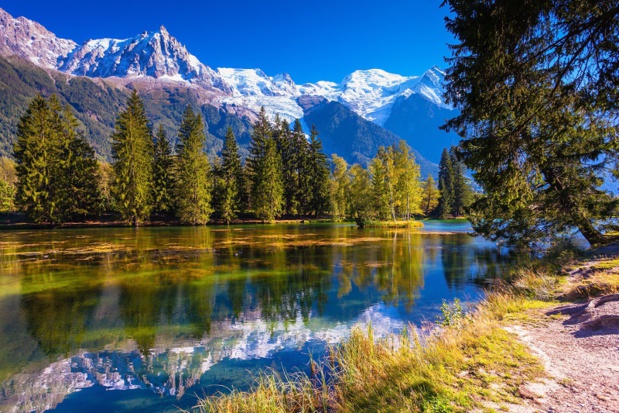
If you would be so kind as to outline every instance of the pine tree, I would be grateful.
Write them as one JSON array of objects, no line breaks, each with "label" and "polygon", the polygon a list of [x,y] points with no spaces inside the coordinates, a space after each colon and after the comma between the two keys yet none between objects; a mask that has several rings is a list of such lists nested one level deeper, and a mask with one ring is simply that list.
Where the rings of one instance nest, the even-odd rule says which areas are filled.
[{"label": "pine tree", "polygon": [[342,158],[333,153],[332,158],[332,163],[334,166],[333,172],[331,178],[331,200],[333,219],[336,221],[341,221],[347,218],[350,214],[351,207],[350,206],[351,198],[350,189],[350,180],[347,162]]},{"label": "pine tree", "polygon": [[294,172],[297,178],[297,186],[295,196],[298,214],[308,214],[312,211],[310,204],[312,195],[311,182],[311,175],[309,169],[309,143],[304,132],[300,121],[296,119],[293,128],[291,151],[295,154],[294,160],[292,162],[294,166]]},{"label": "pine tree", "polygon": [[439,192],[437,188],[436,189],[436,184],[432,175],[428,175],[427,180],[423,184],[422,212],[423,212],[425,216],[429,216],[434,210],[438,204],[439,196]]},{"label": "pine tree", "polygon": [[438,216],[443,219],[451,215],[452,215],[453,207],[455,201],[454,186],[454,171],[451,157],[447,149],[444,149],[442,153],[439,165],[439,183],[438,187],[440,194],[438,209]]},{"label": "pine tree", "polygon": [[284,120],[279,123],[279,127],[276,122],[275,128],[277,132],[275,136],[278,148],[282,161],[282,176],[284,188],[284,201],[285,205],[284,209],[285,213],[292,215],[299,215],[300,211],[299,194],[299,171],[298,167],[299,161],[298,157],[302,155],[298,150],[296,143],[295,137],[290,129],[290,125]]},{"label": "pine tree", "polygon": [[453,175],[453,183],[454,195],[452,207],[452,215],[456,217],[463,216],[467,207],[471,204],[472,198],[472,192],[468,180],[465,175],[465,167],[463,163],[458,160],[453,147],[451,153],[452,166],[454,174]]},{"label": "pine tree", "polygon": [[179,131],[177,184],[176,195],[178,207],[178,216],[181,222],[185,224],[197,225],[206,224],[209,220],[212,212],[211,201],[211,192],[210,165],[203,149],[206,139],[202,116],[194,113],[189,105],[184,112]]},{"label": "pine tree", "polygon": [[18,179],[16,191],[16,200],[18,205],[26,214],[29,219],[35,222],[55,222],[55,207],[53,199],[55,173],[54,168],[54,160],[58,158],[58,131],[53,124],[51,110],[46,99],[40,95],[34,98],[18,125],[17,138],[14,145],[14,155],[17,162],[17,173]]},{"label": "pine tree", "polygon": [[162,125],[159,126],[155,135],[153,169],[153,213],[164,216],[172,215],[175,211],[174,204],[174,188],[176,187],[174,171],[174,160],[172,156],[172,149],[166,133]]},{"label": "pine tree", "polygon": [[307,171],[310,187],[310,199],[308,205],[308,212],[310,212],[316,217],[330,211],[329,183],[330,175],[327,157],[323,152],[322,143],[318,137],[318,132],[314,126],[311,127],[307,164]]},{"label": "pine tree", "polygon": [[619,156],[617,133],[619,106],[619,79],[617,51],[619,40],[619,9],[614,1],[561,0],[516,2],[502,1],[472,2],[465,0],[446,0],[454,17],[447,20],[447,27],[459,42],[452,47],[453,54],[448,72],[448,98],[460,110],[458,116],[448,122],[447,129],[454,130],[463,138],[458,149],[459,155],[483,190],[483,195],[472,207],[472,219],[475,230],[489,239],[524,245],[547,240],[578,229],[591,244],[604,243],[608,238],[607,229],[614,224],[619,199],[599,187]]},{"label": "pine tree", "polygon": [[219,198],[217,209],[218,214],[227,224],[237,216],[242,204],[242,195],[241,191],[244,184],[244,179],[242,166],[240,156],[238,152],[238,145],[232,129],[229,127],[227,131],[222,152],[222,163],[219,169],[218,178],[217,190]]},{"label": "pine tree", "polygon": [[59,158],[56,163],[56,179],[58,188],[55,192],[57,199],[58,217],[61,222],[69,221],[82,220],[91,215],[98,215],[102,208],[102,200],[99,187],[98,163],[93,149],[82,134],[78,130],[78,121],[72,112],[68,107],[62,108],[59,101],[50,98],[50,109],[61,116],[57,119],[61,129],[59,135]]},{"label": "pine tree", "polygon": [[98,189],[98,170],[93,150],[82,135],[78,132],[78,121],[68,107],[63,107],[56,96],[52,95],[48,101],[40,95],[34,99],[18,126],[18,138],[13,149],[17,162],[17,175],[18,179],[16,193],[17,201],[30,219],[36,222],[62,223],[71,220],[82,219],[89,215],[98,213],[101,202]]},{"label": "pine tree", "polygon": [[118,116],[112,140],[112,151],[115,180],[112,189],[114,204],[120,213],[123,219],[136,226],[148,217],[152,208],[152,191],[153,177],[152,164],[154,149],[150,131],[143,103],[135,89],[127,102],[127,107]]},{"label": "pine tree", "polygon": [[272,136],[272,128],[267,118],[264,108],[262,108],[258,120],[254,126],[250,148],[249,168],[252,182],[252,195],[251,200],[252,208],[257,217],[265,221],[271,222],[282,213],[284,200],[284,189],[282,177],[282,167],[281,158],[275,141]]}]

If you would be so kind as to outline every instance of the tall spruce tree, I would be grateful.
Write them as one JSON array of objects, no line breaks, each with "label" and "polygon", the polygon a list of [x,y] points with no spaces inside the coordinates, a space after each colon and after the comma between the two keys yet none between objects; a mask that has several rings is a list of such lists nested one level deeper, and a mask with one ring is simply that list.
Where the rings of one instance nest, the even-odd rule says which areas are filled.
[{"label": "tall spruce tree", "polygon": [[61,125],[59,158],[56,172],[58,185],[57,194],[58,215],[61,221],[71,221],[82,220],[89,216],[98,215],[102,209],[102,199],[99,187],[99,169],[94,150],[78,130],[78,121],[72,112],[68,107],[61,108],[60,102],[50,100],[50,108],[61,115],[59,120]]},{"label": "tall spruce tree", "polygon": [[163,125],[159,125],[155,134],[153,168],[153,213],[166,217],[173,215],[175,211],[174,200],[175,181],[174,160],[172,156],[172,149]]},{"label": "tall spruce tree", "polygon": [[290,129],[290,125],[284,119],[274,126],[277,131],[275,138],[282,161],[282,176],[284,188],[284,201],[285,205],[284,209],[285,213],[292,215],[297,215],[300,213],[299,190],[299,180],[300,176],[298,167],[299,163],[299,156],[304,155],[298,151],[298,148],[293,133]]},{"label": "tall spruce tree", "polygon": [[454,183],[454,171],[451,157],[447,149],[444,149],[442,153],[439,165],[439,183],[438,187],[440,194],[438,209],[438,214],[440,218],[446,218],[452,214],[454,202],[455,202]]},{"label": "tall spruce tree", "polygon": [[483,196],[472,207],[472,218],[475,230],[488,238],[519,244],[529,244],[578,229],[591,244],[599,244],[609,239],[605,231],[617,215],[617,198],[599,188],[606,174],[619,157],[618,115],[619,111],[619,79],[617,45],[619,41],[619,8],[615,1],[558,0],[526,2],[446,0],[454,16],[447,20],[447,27],[459,42],[452,47],[447,91],[449,99],[460,111],[460,115],[448,122],[447,128],[454,130],[462,137],[459,154],[482,188]]},{"label": "tall spruce tree", "polygon": [[310,204],[312,195],[311,182],[311,175],[309,169],[309,144],[300,121],[297,118],[294,123],[293,129],[291,150],[295,155],[292,161],[297,179],[297,186],[295,196],[298,214],[309,214],[311,210]]},{"label": "tall spruce tree", "polygon": [[282,176],[282,163],[275,139],[274,141],[272,128],[267,118],[264,108],[259,113],[259,118],[254,127],[250,144],[250,156],[248,163],[251,175],[252,187],[251,205],[256,216],[264,221],[271,222],[282,213],[284,204],[284,188]]},{"label": "tall spruce tree", "polygon": [[315,217],[327,213],[330,209],[330,175],[328,161],[326,156],[323,151],[322,143],[318,136],[319,134],[316,128],[312,124],[310,135],[307,163],[307,171],[310,187],[310,198],[307,211],[312,213]]},{"label": "tall spruce tree", "polygon": [[55,168],[53,160],[58,159],[58,138],[57,129],[53,124],[51,110],[46,99],[40,95],[33,99],[18,125],[17,138],[14,145],[14,154],[17,164],[16,168],[18,179],[16,191],[16,200],[18,205],[26,214],[29,219],[35,222],[54,222],[56,212],[53,199],[54,193]]},{"label": "tall spruce tree", "polygon": [[114,161],[113,165],[115,178],[112,190],[115,206],[121,214],[122,218],[136,226],[149,217],[152,206],[152,193],[153,175],[152,164],[154,149],[143,102],[135,89],[128,100],[126,109],[119,114],[112,137],[112,154]]},{"label": "tall spruce tree", "polygon": [[28,218],[36,222],[59,223],[83,218],[88,215],[97,213],[100,205],[100,199],[98,189],[97,164],[94,158],[94,152],[84,138],[78,131],[78,122],[68,107],[63,107],[56,96],[52,95],[48,101],[40,95],[33,100],[18,126],[18,135],[14,150],[17,166],[16,170],[18,179],[16,193],[17,202],[26,213]]},{"label": "tall spruce tree", "polygon": [[211,168],[207,157],[203,150],[206,140],[204,129],[204,123],[201,115],[194,113],[189,105],[183,113],[182,121],[179,129],[177,186],[176,191],[176,196],[178,207],[178,218],[183,224],[202,225],[207,223],[213,210],[211,204],[211,193],[212,181],[210,176]]},{"label": "tall spruce tree", "polygon": [[244,183],[244,176],[237,142],[231,127],[229,127],[227,131],[222,152],[222,162],[219,168],[217,190],[218,194],[217,213],[228,225],[233,218],[235,218],[241,209],[243,201],[242,198],[242,191]]}]

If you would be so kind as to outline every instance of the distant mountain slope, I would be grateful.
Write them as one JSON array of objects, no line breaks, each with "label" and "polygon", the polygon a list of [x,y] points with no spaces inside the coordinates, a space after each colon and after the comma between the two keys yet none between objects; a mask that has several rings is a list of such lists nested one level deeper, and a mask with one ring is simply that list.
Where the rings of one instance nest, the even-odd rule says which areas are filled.
[{"label": "distant mountain slope", "polygon": [[440,154],[443,148],[447,148],[458,143],[459,139],[458,135],[454,133],[447,133],[439,129],[448,119],[456,116],[458,112],[438,106],[416,94],[406,97],[400,97],[394,103],[389,117],[384,124],[384,128],[400,136],[432,162],[438,163],[440,159]]},{"label": "distant mountain slope", "polygon": [[[366,166],[381,146],[387,146],[397,144],[402,138],[376,124],[363,118],[344,105],[338,102],[324,101],[308,109],[303,121],[308,125],[315,125],[320,135],[326,153],[335,153],[344,158],[350,163],[357,163]],[[431,174],[436,177],[438,173],[438,166],[430,162],[413,149],[417,163],[420,164],[422,177]]]},{"label": "distant mountain slope", "polygon": [[[0,156],[11,155],[19,118],[24,114],[32,98],[39,93],[48,96],[54,93],[58,95],[63,103],[68,104],[74,109],[79,120],[82,124],[86,135],[100,157],[110,160],[111,154],[110,139],[118,113],[124,105],[130,93],[130,89],[104,80],[70,76],[54,71],[49,72],[31,63],[16,57],[8,59],[0,57]],[[240,141],[247,146],[250,137],[251,121],[208,104],[201,104],[199,96],[189,87],[171,87],[169,88],[140,89],[149,119],[155,124],[163,124],[170,138],[175,141],[183,110],[188,104],[200,110],[204,117],[208,127],[208,150],[212,154],[220,149],[227,127],[232,126]]]}]

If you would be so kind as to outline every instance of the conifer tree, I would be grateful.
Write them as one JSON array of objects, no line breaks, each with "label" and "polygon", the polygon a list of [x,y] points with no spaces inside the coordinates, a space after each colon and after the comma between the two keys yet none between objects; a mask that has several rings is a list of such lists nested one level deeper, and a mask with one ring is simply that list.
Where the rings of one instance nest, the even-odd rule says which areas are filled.
[{"label": "conifer tree", "polygon": [[336,221],[340,221],[346,219],[350,213],[350,180],[347,162],[342,158],[333,153],[332,157],[333,171],[331,178],[331,200],[333,219]]},{"label": "conifer tree", "polygon": [[174,198],[175,180],[174,161],[171,146],[166,133],[162,125],[159,126],[155,135],[153,169],[153,213],[166,216],[174,214]]},{"label": "conifer tree", "polygon": [[283,119],[278,126],[276,122],[275,128],[277,131],[275,137],[277,145],[282,161],[282,176],[284,188],[284,201],[285,205],[284,209],[285,213],[292,215],[297,215],[300,213],[299,190],[299,156],[303,155],[298,151],[298,147],[296,143],[295,137],[290,129],[290,125]]},{"label": "conifer tree", "polygon": [[271,222],[282,213],[284,200],[284,188],[282,178],[282,165],[276,142],[273,138],[271,126],[267,118],[264,108],[262,108],[258,120],[254,126],[250,148],[249,166],[252,182],[252,191],[251,202],[252,208],[257,217],[265,221]]},{"label": "conifer tree", "polygon": [[314,126],[311,127],[307,164],[307,171],[310,187],[310,198],[307,211],[312,213],[316,217],[325,213],[330,210],[330,185],[329,181],[330,175],[327,157],[323,152],[322,143],[318,137],[318,132]]},{"label": "conifer tree", "polygon": [[446,127],[457,132],[462,138],[458,151],[459,156],[471,171],[484,192],[472,207],[472,223],[477,232],[491,239],[526,245],[559,237],[578,229],[591,244],[606,243],[616,221],[619,198],[599,188],[619,157],[617,129],[619,125],[619,78],[617,46],[619,42],[619,8],[616,1],[555,0],[526,2],[446,0],[454,16],[447,20],[447,27],[459,43],[451,47],[453,55],[449,60],[447,97],[459,110],[459,115],[447,123]]},{"label": "conifer tree", "polygon": [[178,158],[178,170],[176,195],[178,207],[178,217],[183,224],[202,225],[207,223],[213,210],[211,206],[211,190],[210,165],[203,148],[206,141],[202,116],[194,113],[188,105],[184,112],[179,131]]},{"label": "conifer tree", "polygon": [[228,224],[231,220],[235,218],[240,210],[242,203],[242,195],[241,191],[244,184],[244,179],[241,161],[238,151],[238,145],[232,129],[229,127],[227,131],[222,152],[222,163],[219,168],[217,190],[219,199],[217,207],[219,216]]},{"label": "conifer tree", "polygon": [[13,149],[17,162],[17,201],[30,219],[36,222],[62,223],[71,220],[82,219],[88,215],[97,213],[100,205],[98,186],[97,165],[92,148],[78,131],[78,121],[68,107],[63,107],[56,96],[52,95],[48,101],[40,95],[34,99],[18,125],[18,138]]},{"label": "conifer tree", "polygon": [[427,180],[423,184],[422,210],[425,216],[429,216],[434,210],[438,204],[439,196],[439,192],[437,188],[436,189],[436,184],[432,175],[428,175]]},{"label": "conifer tree", "polygon": [[311,211],[310,203],[312,194],[311,183],[311,175],[309,169],[309,144],[300,122],[297,118],[294,123],[292,137],[291,151],[295,154],[294,159],[290,161],[294,166],[294,172],[297,178],[297,186],[295,196],[298,214],[309,214]]},{"label": "conifer tree", "polygon": [[102,200],[99,188],[98,163],[93,149],[82,134],[78,130],[78,121],[71,110],[67,107],[62,108],[59,101],[55,99],[50,99],[50,109],[60,116],[56,119],[60,126],[59,141],[59,158],[56,163],[56,181],[59,188],[55,191],[57,199],[58,217],[61,222],[82,220],[91,215],[96,215],[100,213],[102,208]]},{"label": "conifer tree", "polygon": [[17,138],[14,145],[14,153],[17,164],[16,168],[18,179],[16,191],[16,201],[20,208],[26,213],[27,217],[35,222],[54,222],[56,210],[53,198],[55,174],[54,165],[54,160],[58,158],[58,130],[54,127],[50,108],[46,99],[39,95],[33,99],[18,125]]},{"label": "conifer tree", "polygon": [[150,131],[142,100],[134,89],[127,102],[127,107],[119,115],[116,122],[115,131],[112,137],[112,154],[114,161],[114,172],[115,178],[112,190],[115,206],[121,214],[122,218],[136,226],[148,217],[152,208],[152,187],[153,181],[152,164],[154,149]]},{"label": "conifer tree", "polygon": [[458,160],[454,150],[452,147],[451,155],[453,174],[453,187],[454,193],[452,208],[452,215],[456,217],[463,216],[467,207],[469,206],[472,200],[472,192],[468,180],[465,175],[465,167],[463,163]]},{"label": "conifer tree", "polygon": [[454,185],[454,173],[452,159],[447,149],[444,149],[442,153],[439,165],[439,184],[438,186],[440,194],[438,209],[438,214],[440,218],[446,218],[452,214],[454,202],[455,202]]}]

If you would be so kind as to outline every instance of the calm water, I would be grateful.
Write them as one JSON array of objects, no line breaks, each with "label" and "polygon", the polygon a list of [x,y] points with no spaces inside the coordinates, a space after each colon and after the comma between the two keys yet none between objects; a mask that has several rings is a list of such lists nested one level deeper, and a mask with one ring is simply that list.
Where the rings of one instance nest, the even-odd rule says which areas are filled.
[{"label": "calm water", "polygon": [[420,234],[406,230],[358,229],[351,225],[268,226],[221,228],[168,228],[7,231],[0,233],[0,412],[58,411],[81,412],[175,411],[195,405],[195,395],[209,394],[234,386],[245,389],[264,368],[306,370],[309,354],[318,357],[327,346],[345,338],[353,325],[370,323],[379,335],[400,330],[408,324],[435,320],[443,299],[461,298],[472,302],[480,297],[484,277],[498,273],[511,258],[492,244],[467,235],[468,223],[429,222]]}]

